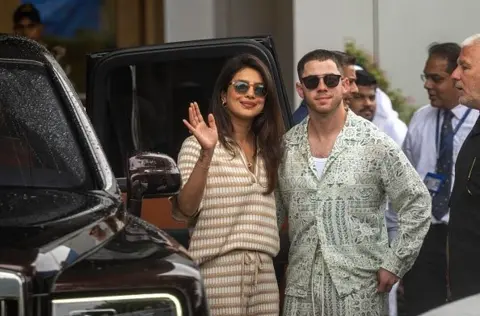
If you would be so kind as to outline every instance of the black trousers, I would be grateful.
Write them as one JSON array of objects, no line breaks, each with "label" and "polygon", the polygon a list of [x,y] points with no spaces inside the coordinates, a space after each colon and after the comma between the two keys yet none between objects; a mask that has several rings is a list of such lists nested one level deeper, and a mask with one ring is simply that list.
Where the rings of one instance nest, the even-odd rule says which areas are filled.
[{"label": "black trousers", "polygon": [[405,275],[403,279],[405,303],[405,309],[408,316],[415,316],[446,303],[447,295],[447,258],[446,253],[448,230],[447,225],[441,224],[432,224],[426,236],[419,255],[411,270]]}]

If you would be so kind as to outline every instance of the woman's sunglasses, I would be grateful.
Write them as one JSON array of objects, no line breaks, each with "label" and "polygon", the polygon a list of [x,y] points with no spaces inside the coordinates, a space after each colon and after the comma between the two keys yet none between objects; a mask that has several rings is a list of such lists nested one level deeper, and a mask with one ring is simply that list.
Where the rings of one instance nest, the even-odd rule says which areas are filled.
[{"label": "woman's sunglasses", "polygon": [[333,74],[325,74],[327,75],[320,76],[314,75],[303,77],[301,80],[306,88],[310,90],[316,89],[323,78],[324,85],[328,87],[328,88],[332,88],[337,87],[339,83],[341,78],[341,75]]},{"label": "woman's sunglasses", "polygon": [[253,87],[254,95],[257,97],[265,97],[267,94],[267,90],[264,84],[259,83],[251,84],[250,83],[245,81],[240,80],[238,81],[233,81],[230,83],[238,94],[247,94],[251,86]]}]

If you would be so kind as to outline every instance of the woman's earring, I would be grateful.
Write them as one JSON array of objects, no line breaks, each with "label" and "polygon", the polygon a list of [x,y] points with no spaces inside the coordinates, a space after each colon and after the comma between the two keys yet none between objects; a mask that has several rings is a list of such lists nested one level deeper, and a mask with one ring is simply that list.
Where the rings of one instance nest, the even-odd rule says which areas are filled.
[{"label": "woman's earring", "polygon": [[225,108],[227,104],[228,103],[224,100],[222,100],[222,104]]}]

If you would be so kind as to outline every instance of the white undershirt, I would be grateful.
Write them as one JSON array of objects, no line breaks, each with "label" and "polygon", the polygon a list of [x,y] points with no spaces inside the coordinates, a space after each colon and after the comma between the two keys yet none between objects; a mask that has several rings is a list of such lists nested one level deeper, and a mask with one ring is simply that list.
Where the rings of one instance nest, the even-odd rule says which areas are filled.
[{"label": "white undershirt", "polygon": [[323,173],[323,170],[327,161],[327,158],[321,158],[313,157],[315,164],[316,169],[319,177],[321,177]]}]

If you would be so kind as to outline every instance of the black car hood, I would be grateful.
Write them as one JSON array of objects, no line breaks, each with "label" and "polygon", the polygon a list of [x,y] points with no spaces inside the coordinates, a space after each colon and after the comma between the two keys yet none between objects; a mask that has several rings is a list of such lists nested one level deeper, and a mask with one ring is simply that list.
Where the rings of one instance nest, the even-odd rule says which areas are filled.
[{"label": "black car hood", "polygon": [[161,230],[145,221],[134,216],[128,215],[123,229],[101,247],[59,274],[52,287],[50,295],[55,299],[62,298],[72,298],[92,296],[155,292],[170,293],[188,300],[192,310],[192,315],[205,315],[204,311],[208,310],[203,288],[203,283],[198,266],[194,264],[184,248],[170,236]]},{"label": "black car hood", "polygon": [[[6,269],[20,272],[27,277],[51,277],[61,270],[95,250],[103,242],[109,239],[123,227],[122,219],[118,217],[123,208],[118,198],[110,196],[102,192],[74,192],[54,190],[26,189],[11,189],[7,191],[2,189],[0,193],[0,269]],[[106,235],[101,242],[97,242],[91,231],[102,222],[109,222],[105,226]]]}]

